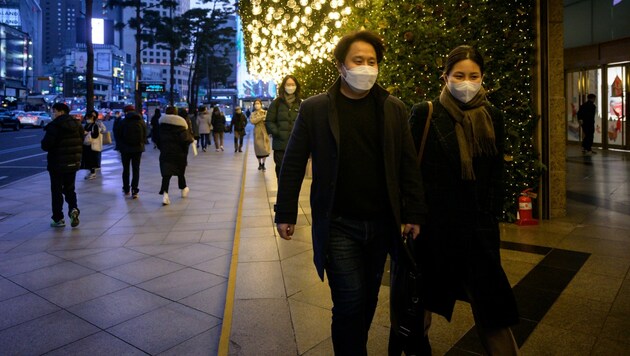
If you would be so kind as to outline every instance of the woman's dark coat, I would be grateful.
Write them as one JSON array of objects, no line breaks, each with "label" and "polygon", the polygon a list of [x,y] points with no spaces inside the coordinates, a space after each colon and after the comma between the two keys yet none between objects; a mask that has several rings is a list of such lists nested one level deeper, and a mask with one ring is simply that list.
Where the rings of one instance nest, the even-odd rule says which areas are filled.
[{"label": "woman's dark coat", "polygon": [[302,99],[296,99],[293,103],[289,104],[284,98],[279,97],[273,100],[268,109],[265,123],[268,133],[272,135],[272,149],[281,151],[285,150],[297,116]]},{"label": "woman's dark coat", "polygon": [[[299,192],[301,188],[308,159],[312,155],[313,178],[310,197],[313,222],[312,229],[314,260],[319,276],[323,279],[325,256],[337,179],[339,158],[339,120],[342,113],[338,113],[335,105],[337,95],[341,95],[339,78],[326,93],[311,97],[303,101],[286,149],[278,185],[275,222],[295,224],[297,219]],[[377,116],[382,126],[383,159],[386,187],[390,203],[390,208],[397,224],[405,223],[414,224],[424,223],[425,209],[421,181],[414,148],[407,121],[407,111],[405,105],[376,84],[368,95],[374,95],[377,103]]]},{"label": "woman's dark coat", "polygon": [[[504,190],[503,181],[504,124],[502,113],[494,107],[487,106],[493,122],[498,152],[495,156],[474,157],[473,164],[476,181],[465,181],[461,179],[459,147],[455,132],[454,121],[436,98],[433,102],[434,109],[421,164],[425,196],[429,211],[427,222],[421,229],[421,261],[425,283],[425,302],[428,309],[450,319],[456,299],[468,300],[457,282],[466,276],[463,272],[470,272],[480,283],[478,296],[483,297],[484,309],[493,311],[492,320],[485,321],[496,327],[505,327],[518,322],[514,298],[500,263],[499,248],[500,239],[498,220],[502,213]],[[428,113],[428,104],[424,102],[414,106],[411,112],[410,125],[416,148],[419,149]]]},{"label": "woman's dark coat", "polygon": [[[81,163],[81,169],[89,169],[100,168],[101,162],[101,152],[92,150],[90,145],[85,145],[84,143],[83,148]],[[85,134],[90,133],[92,139],[97,139],[100,134],[100,129],[98,125],[94,122],[90,123],[87,123],[84,128]]]},{"label": "woman's dark coat", "polygon": [[225,132],[226,120],[225,116],[222,113],[218,112],[213,112],[211,121],[213,129],[214,132],[217,133],[221,132]]},{"label": "woman's dark coat", "polygon": [[160,151],[160,155],[159,159],[161,176],[177,176],[184,175],[187,164],[187,158],[189,146],[193,141],[192,133],[189,129],[185,119],[177,115],[163,115],[159,120],[159,132],[157,145]]}]

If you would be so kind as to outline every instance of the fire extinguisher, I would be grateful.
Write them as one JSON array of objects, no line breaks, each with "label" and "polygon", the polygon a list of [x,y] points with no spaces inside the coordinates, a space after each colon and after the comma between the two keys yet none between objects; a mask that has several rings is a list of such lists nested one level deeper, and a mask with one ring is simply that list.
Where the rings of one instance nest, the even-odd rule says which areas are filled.
[{"label": "fire extinguisher", "polygon": [[526,225],[537,225],[539,220],[533,219],[532,212],[532,198],[536,198],[537,194],[532,192],[532,188],[528,188],[521,193],[518,199],[518,203],[519,207],[517,214],[517,219],[516,224],[521,226]]}]

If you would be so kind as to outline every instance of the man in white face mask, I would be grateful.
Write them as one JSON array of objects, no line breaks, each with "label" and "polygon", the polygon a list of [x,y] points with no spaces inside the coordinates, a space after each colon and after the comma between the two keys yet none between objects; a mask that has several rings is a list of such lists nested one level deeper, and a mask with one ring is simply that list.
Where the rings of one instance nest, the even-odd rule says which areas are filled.
[{"label": "man in white face mask", "polygon": [[417,236],[426,214],[421,177],[407,120],[407,111],[404,104],[375,83],[378,75],[378,63],[382,60],[384,47],[380,37],[368,31],[359,31],[343,37],[333,51],[340,77],[327,92],[304,100],[301,105],[285,153],[279,178],[275,220],[279,234],[283,239],[290,240],[294,232],[297,218],[299,193],[308,159],[312,155],[313,178],[311,187],[312,233],[315,265],[322,280],[325,272],[330,286],[333,303],[332,336],[335,355],[368,355],[366,346],[370,325],[375,311],[386,255],[400,237],[402,224],[405,234]]}]

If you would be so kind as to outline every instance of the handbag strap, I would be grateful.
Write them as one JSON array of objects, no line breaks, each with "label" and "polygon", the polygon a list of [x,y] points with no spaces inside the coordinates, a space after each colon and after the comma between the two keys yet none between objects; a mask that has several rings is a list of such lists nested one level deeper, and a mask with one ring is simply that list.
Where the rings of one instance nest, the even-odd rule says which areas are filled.
[{"label": "handbag strap", "polygon": [[422,160],[425,145],[430,125],[433,109],[432,101],[428,101],[428,113],[426,122],[422,137],[420,148],[418,155],[419,162],[423,161]]}]

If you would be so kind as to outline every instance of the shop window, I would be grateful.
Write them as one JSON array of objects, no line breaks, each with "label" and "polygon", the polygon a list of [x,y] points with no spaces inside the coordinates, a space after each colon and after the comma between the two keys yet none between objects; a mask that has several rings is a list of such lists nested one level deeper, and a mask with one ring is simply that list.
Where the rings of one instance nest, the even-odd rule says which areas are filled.
[{"label": "shop window", "polygon": [[612,66],[607,69],[607,104],[606,131],[606,135],[609,145],[615,147],[627,147],[626,121],[626,100],[625,95],[627,91],[625,80],[627,74],[625,66]]},{"label": "shop window", "polygon": [[587,95],[591,93],[597,95],[597,111],[595,121],[595,128],[594,143],[598,144],[602,144],[602,109],[598,103],[601,102],[601,86],[602,76],[601,69],[592,69],[592,70],[568,72],[565,80],[566,86],[566,102],[567,106],[566,110],[567,120],[567,141],[572,142],[581,142],[581,128],[578,122],[577,115],[580,105],[586,101]]}]

